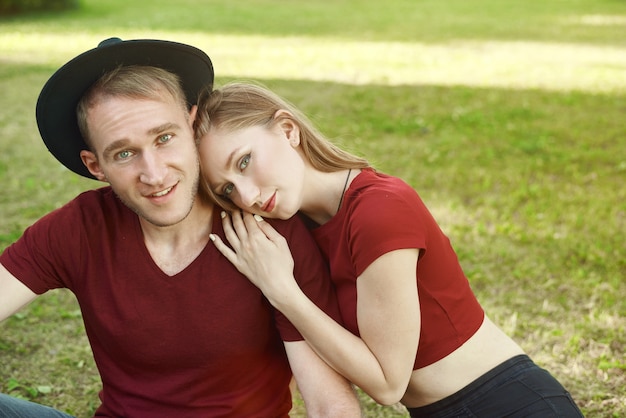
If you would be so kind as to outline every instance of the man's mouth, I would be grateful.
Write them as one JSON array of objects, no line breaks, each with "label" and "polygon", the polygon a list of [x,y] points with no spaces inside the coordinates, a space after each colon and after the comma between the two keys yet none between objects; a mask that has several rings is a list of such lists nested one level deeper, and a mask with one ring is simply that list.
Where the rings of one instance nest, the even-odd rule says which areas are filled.
[{"label": "man's mouth", "polygon": [[170,187],[161,191],[151,194],[152,197],[161,197],[169,193],[173,188],[173,187],[174,186]]}]

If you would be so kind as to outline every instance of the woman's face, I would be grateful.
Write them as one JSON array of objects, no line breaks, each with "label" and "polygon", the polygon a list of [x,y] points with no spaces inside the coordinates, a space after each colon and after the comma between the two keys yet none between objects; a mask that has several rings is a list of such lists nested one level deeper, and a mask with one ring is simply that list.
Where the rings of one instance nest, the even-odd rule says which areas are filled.
[{"label": "woman's face", "polygon": [[290,121],[280,121],[271,127],[255,126],[227,132],[212,128],[207,134],[200,138],[199,147],[200,161],[202,172],[209,186],[214,193],[229,199],[240,208],[270,218],[288,219],[301,208],[305,165],[298,149],[299,143],[299,129]]}]

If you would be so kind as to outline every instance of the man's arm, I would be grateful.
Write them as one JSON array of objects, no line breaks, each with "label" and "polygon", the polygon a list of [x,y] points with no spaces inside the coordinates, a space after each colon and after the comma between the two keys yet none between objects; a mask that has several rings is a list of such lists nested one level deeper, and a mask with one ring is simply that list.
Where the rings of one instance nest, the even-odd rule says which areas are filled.
[{"label": "man's arm", "polygon": [[0,263],[0,321],[4,320],[25,305],[37,297],[37,294],[32,291],[14,276]]},{"label": "man's arm", "polygon": [[297,341],[293,342],[285,342],[286,351],[296,383],[304,401],[308,417],[349,418],[358,418],[362,416],[359,402],[352,386],[345,378],[337,373],[321,359],[310,347],[306,341]]}]

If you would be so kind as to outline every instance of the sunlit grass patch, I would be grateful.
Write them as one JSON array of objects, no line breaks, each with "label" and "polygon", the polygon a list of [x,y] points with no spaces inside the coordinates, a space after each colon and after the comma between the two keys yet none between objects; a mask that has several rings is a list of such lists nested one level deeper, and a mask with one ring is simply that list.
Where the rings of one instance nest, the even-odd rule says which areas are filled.
[{"label": "sunlit grass patch", "polygon": [[177,40],[199,46],[210,55],[220,77],[303,79],[358,84],[403,85],[433,85],[510,88],[516,89],[575,90],[597,92],[626,92],[626,47],[519,41],[470,41],[459,40],[438,44],[407,42],[362,41],[317,37],[280,37],[148,31],[132,32],[125,30],[119,32],[54,34],[36,33],[0,33],[0,53],[5,61],[47,64],[55,67],[82,51],[95,47],[101,40],[113,35],[128,38],[157,38]]}]

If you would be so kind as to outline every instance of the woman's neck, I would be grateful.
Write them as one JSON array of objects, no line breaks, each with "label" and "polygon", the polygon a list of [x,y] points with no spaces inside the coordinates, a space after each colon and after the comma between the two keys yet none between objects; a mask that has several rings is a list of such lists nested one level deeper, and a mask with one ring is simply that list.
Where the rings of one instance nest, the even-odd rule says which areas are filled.
[{"label": "woman's neck", "polygon": [[318,171],[314,171],[308,176],[303,193],[303,200],[300,211],[315,222],[322,225],[329,221],[338,211],[342,203],[343,197],[351,182],[358,174],[361,170],[353,170],[346,169],[335,172],[327,173]]}]

